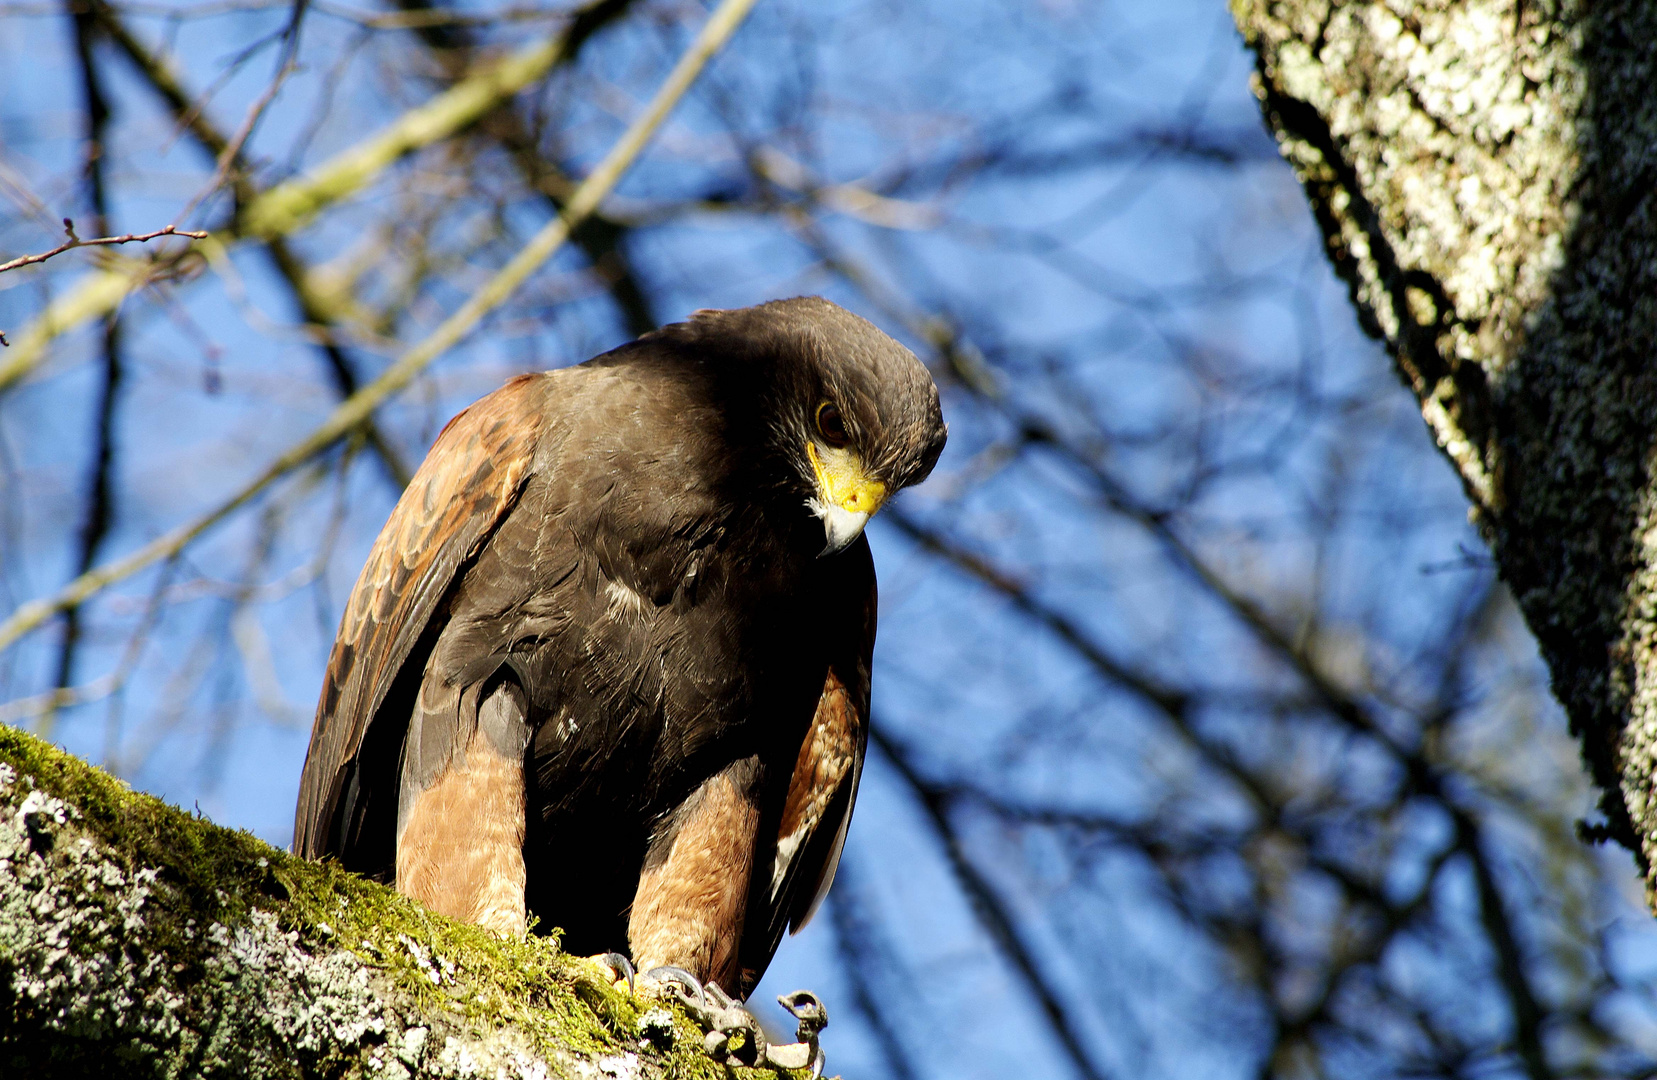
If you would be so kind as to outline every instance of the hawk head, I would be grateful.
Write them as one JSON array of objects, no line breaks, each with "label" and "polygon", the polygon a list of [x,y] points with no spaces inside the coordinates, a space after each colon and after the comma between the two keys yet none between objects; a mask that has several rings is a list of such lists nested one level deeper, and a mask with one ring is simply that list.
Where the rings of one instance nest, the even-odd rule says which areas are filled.
[{"label": "hawk head", "polygon": [[822,523],[825,544],[820,556],[834,555],[852,543],[891,493],[925,479],[935,464],[947,438],[935,382],[914,354],[864,319],[820,297],[798,297],[741,309],[697,311],[685,326],[704,346],[715,345],[722,361],[733,362],[752,392],[763,423],[758,436],[770,460],[781,465],[777,479]]}]

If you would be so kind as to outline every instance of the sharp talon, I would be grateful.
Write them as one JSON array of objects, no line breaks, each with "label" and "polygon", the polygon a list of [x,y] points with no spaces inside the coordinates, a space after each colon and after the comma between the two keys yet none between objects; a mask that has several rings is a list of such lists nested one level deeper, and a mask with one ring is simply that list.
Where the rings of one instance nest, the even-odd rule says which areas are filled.
[{"label": "sharp talon", "polygon": [[617,952],[609,952],[595,958],[597,962],[607,966],[620,977],[624,977],[629,987],[629,996],[635,996],[635,969],[629,958]]},{"label": "sharp talon", "polygon": [[649,982],[676,985],[687,991],[687,996],[693,996],[697,1004],[704,1010],[708,1008],[707,998],[702,984],[694,975],[682,968],[671,966],[659,966],[643,973],[642,978]]}]

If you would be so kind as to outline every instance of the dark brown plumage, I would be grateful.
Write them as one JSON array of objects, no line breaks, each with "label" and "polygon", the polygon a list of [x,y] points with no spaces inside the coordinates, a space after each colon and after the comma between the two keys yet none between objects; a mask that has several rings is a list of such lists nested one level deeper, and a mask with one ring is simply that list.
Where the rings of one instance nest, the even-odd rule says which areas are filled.
[{"label": "dark brown plumage", "polygon": [[520,377],[463,411],[444,430],[382,530],[346,608],[321,695],[296,815],[295,850],[389,881],[442,912],[506,931],[521,930],[527,914],[563,931],[570,951],[630,950],[640,967],[672,964],[744,995],[764,971],[786,927],[802,925],[831,881],[852,806],[866,742],[876,580],[862,525],[887,494],[926,477],[946,438],[933,382],[914,356],[866,322],[817,297],[732,311],[705,311],[571,369]]}]

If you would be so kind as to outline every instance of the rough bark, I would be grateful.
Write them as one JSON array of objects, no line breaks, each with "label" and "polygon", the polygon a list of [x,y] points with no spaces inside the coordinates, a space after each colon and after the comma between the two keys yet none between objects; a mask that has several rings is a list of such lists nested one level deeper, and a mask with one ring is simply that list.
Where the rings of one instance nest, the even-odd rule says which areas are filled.
[{"label": "rough bark", "polygon": [[139,793],[48,745],[0,724],[0,1076],[328,1077],[488,1077],[635,1080],[780,1075],[716,1062],[705,1053],[703,1031],[686,1013],[612,988],[591,964],[562,954],[551,939],[508,939],[436,916],[387,889],[327,865],[298,860],[243,833],[220,828]]},{"label": "rough bark", "polygon": [[1257,58],[1255,88],[1268,123],[1302,181],[1338,272],[1348,282],[1364,328],[1386,341],[1435,438],[1457,469],[1472,503],[1471,513],[1534,631],[1602,796],[1605,822],[1585,827],[1588,837],[1617,839],[1634,850],[1657,902],[1657,525],[1652,460],[1657,406],[1657,6],[1635,0],[1601,3],[1474,0],[1411,3],[1233,0],[1233,15]]}]

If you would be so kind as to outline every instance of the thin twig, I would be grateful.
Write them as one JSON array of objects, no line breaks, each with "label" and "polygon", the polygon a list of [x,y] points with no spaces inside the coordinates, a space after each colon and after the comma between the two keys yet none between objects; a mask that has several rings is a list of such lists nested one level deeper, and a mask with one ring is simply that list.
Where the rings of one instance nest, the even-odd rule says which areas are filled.
[{"label": "thin twig", "polygon": [[[103,28],[173,113],[176,123],[214,157],[215,180],[191,200],[191,208],[227,178],[237,207],[252,206],[261,195],[251,181],[242,147],[263,104],[256,106],[235,136],[227,136],[214,125],[199,102],[188,93],[177,75],[150,52],[112,8],[102,4],[97,9]],[[307,322],[331,327],[337,320],[309,284],[310,272],[282,235],[264,238],[266,250],[295,297]],[[372,420],[365,427],[367,441],[385,467],[389,479],[399,492],[412,474],[393,444]],[[344,350],[334,340],[318,342],[341,398],[350,396],[359,386],[357,375]],[[267,105],[293,65],[290,60],[261,100]],[[223,272],[229,261],[219,256],[216,245],[208,243],[204,253]],[[188,207],[174,221],[184,222],[191,211]]]},{"label": "thin twig", "polygon": [[60,254],[79,247],[120,245],[137,242],[147,242],[166,236],[181,236],[199,240],[207,238],[208,232],[181,229],[170,225],[148,233],[81,239],[75,233],[72,219],[65,217],[62,222],[69,239],[54,249],[45,252],[18,257],[0,264],[0,273],[26,266],[42,263]]},{"label": "thin twig", "polygon": [[1110,1074],[1095,1061],[1088,1048],[1084,1031],[1062,993],[1051,984],[1034,950],[1023,940],[1016,917],[985,875],[968,857],[950,820],[947,805],[936,789],[926,783],[904,752],[904,748],[885,736],[883,725],[871,725],[870,744],[879,750],[921,803],[952,872],[979,921],[1031,992],[1076,1071],[1087,1080],[1108,1080]]},{"label": "thin twig", "polygon": [[[1244,619],[1265,644],[1290,661],[1327,712],[1354,732],[1367,736],[1391,753],[1403,770],[1407,793],[1437,802],[1457,827],[1454,850],[1464,853],[1472,864],[1479,895],[1480,915],[1495,957],[1495,973],[1508,997],[1516,1030],[1517,1051],[1532,1080],[1548,1080],[1553,1074],[1542,1043],[1541,1030],[1546,1016],[1526,969],[1525,958],[1483,841],[1479,819],[1450,792],[1445,768],[1422,748],[1393,739],[1362,703],[1296,661],[1305,651],[1291,649],[1285,638],[1267,632],[1243,611]],[[888,520],[925,549],[982,582],[1052,632],[1105,677],[1158,708],[1229,777],[1240,784],[1258,808],[1266,809],[1272,802],[1259,780],[1225,759],[1218,746],[1197,737],[1186,715],[1190,697],[1115,659],[1092,641],[1072,619],[1037,600],[1031,591],[1005,571],[893,508],[887,511]],[[901,750],[875,732],[871,737],[903,771]],[[1332,873],[1333,864],[1318,867]],[[1236,598],[1222,597],[1235,606]]]},{"label": "thin twig", "polygon": [[[608,214],[594,214],[572,232],[572,242],[585,253],[593,275],[605,285],[631,334],[638,337],[660,325],[649,297],[633,269],[625,243],[629,228]],[[482,133],[502,146],[515,162],[526,184],[545,199],[554,215],[563,212],[563,201],[576,186],[557,164],[544,155],[533,127],[511,104],[490,115],[481,126]],[[414,34],[431,52],[433,60],[454,79],[460,78],[477,49],[477,39],[465,25],[421,25]],[[598,0],[583,7],[568,28],[572,52],[585,39],[626,14],[634,0]],[[407,12],[432,11],[431,0],[395,0]]]},{"label": "thin twig", "polygon": [[[411,109],[369,137],[319,165],[314,171],[265,191],[243,206],[232,227],[219,234],[227,245],[249,238],[267,240],[293,233],[326,208],[355,193],[408,153],[448,138],[539,79],[569,56],[573,25],[562,33],[483,66],[447,91]],[[0,393],[19,382],[43,361],[49,341],[118,306],[128,295],[149,281],[150,267],[125,264],[88,275],[52,303],[21,333],[16,352],[0,368]],[[201,136],[189,113],[195,105],[181,90],[178,79],[158,64],[144,73],[184,109],[187,124]],[[98,9],[114,42],[137,61],[148,53],[118,18],[111,17],[105,4]],[[217,155],[229,141],[222,138],[212,151]]]},{"label": "thin twig", "polygon": [[[848,862],[842,858],[833,890],[826,899],[835,939],[852,992],[854,1006],[863,1013],[885,1058],[890,1076],[895,1080],[920,1080],[892,1015],[903,1010],[891,1008],[895,1003],[877,993],[869,975],[877,953],[889,955],[875,923],[863,910]],[[895,967],[899,961],[891,957],[891,962]]]},{"label": "thin twig", "polygon": [[[281,59],[269,85],[248,111],[241,125],[217,154],[214,174],[207,184],[180,211],[175,220],[181,222],[189,218],[196,208],[222,186],[233,168],[243,166],[242,151],[257,125],[288,79],[298,68],[299,31],[308,0],[293,0],[289,22],[281,34],[285,42]],[[210,92],[194,107],[194,114],[205,108]],[[181,117],[179,122],[187,127],[186,117]],[[107,17],[112,20],[115,14],[111,11]]]},{"label": "thin twig", "polygon": [[[201,203],[218,191],[225,182],[233,167],[240,163],[242,150],[257,124],[297,65],[291,56],[278,70],[265,90],[249,109],[242,123],[226,145],[219,151],[212,177],[186,204],[176,217],[181,221],[187,219]],[[205,104],[205,96],[199,108]]]},{"label": "thin twig", "polygon": [[22,604],[0,625],[0,651],[56,614],[183,548],[192,540],[253,499],[270,484],[359,427],[383,401],[406,386],[437,357],[459,342],[487,315],[503,303],[565,243],[575,225],[593,213],[619,181],[709,61],[741,24],[756,0],[723,0],[644,110],[568,200],[563,215],[546,224],[511,261],[425,339],[414,346],[380,376],[339,405],[326,421],[272,462],[256,478],[207,513],[129,554],[82,574],[52,596]]}]

